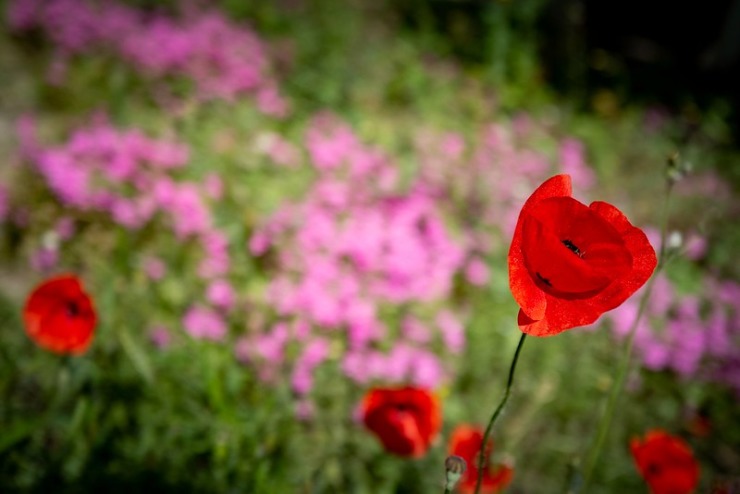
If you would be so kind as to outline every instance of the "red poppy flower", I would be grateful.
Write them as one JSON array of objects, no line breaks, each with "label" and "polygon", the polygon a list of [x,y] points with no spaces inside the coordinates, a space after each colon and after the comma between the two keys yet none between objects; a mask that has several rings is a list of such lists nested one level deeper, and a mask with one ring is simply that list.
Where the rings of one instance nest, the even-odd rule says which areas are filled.
[{"label": "red poppy flower", "polygon": [[361,405],[361,412],[364,425],[377,436],[387,451],[401,456],[416,457],[423,456],[440,430],[442,421],[440,406],[436,396],[426,390],[410,387],[401,388],[376,388],[367,393]]},{"label": "red poppy flower", "polygon": [[632,225],[618,209],[608,203],[596,201],[587,206],[571,197],[571,183],[569,175],[557,175],[544,182],[528,199],[520,212],[509,253],[509,274],[511,291],[520,308],[518,323],[523,332],[536,336],[550,336],[571,328],[592,323],[603,313],[619,306],[648,280],[657,265],[655,252],[644,233]]},{"label": "red poppy flower", "polygon": [[633,457],[640,473],[650,488],[652,494],[688,494],[694,491],[698,483],[699,475],[699,466],[692,453],[691,449],[681,438],[673,436],[662,430],[656,429],[646,433],[644,441],[636,437],[631,440],[630,446]]},{"label": "red poppy flower", "polygon": [[[459,456],[467,462],[467,468],[458,485],[461,493],[466,494],[474,492],[479,471],[478,466],[478,460],[483,438],[483,431],[476,427],[468,425],[460,425],[453,431],[449,445],[449,454]],[[480,492],[484,494],[491,494],[499,492],[506,488],[513,478],[513,468],[502,463],[486,470],[483,475]],[[485,451],[486,465],[488,463],[493,447],[493,443],[490,439]]]},{"label": "red poppy flower", "polygon": [[26,332],[36,344],[55,353],[79,355],[86,351],[92,340],[97,318],[91,299],[84,291],[78,278],[72,275],[65,275],[47,280],[35,288],[28,297],[23,312]]}]

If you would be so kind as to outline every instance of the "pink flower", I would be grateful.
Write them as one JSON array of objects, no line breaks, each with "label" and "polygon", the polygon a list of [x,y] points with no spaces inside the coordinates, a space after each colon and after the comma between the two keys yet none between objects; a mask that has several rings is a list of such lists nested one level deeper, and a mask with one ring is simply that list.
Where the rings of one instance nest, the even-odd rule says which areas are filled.
[{"label": "pink flower", "polygon": [[285,323],[278,323],[273,327],[271,332],[265,335],[261,335],[255,338],[253,345],[255,353],[268,362],[272,364],[278,364],[282,362],[284,357],[284,349],[289,337],[289,332]]},{"label": "pink flower", "polygon": [[694,233],[689,235],[685,242],[685,254],[688,259],[695,260],[701,259],[707,253],[707,240],[703,237]]},{"label": "pink flower", "polygon": [[575,187],[580,190],[587,190],[593,187],[597,181],[593,170],[586,165],[585,158],[585,152],[583,144],[578,140],[571,138],[567,138],[561,143],[560,150],[561,173],[569,174]]},{"label": "pink flower", "polygon": [[46,273],[53,269],[57,265],[59,258],[59,254],[57,248],[41,247],[33,253],[30,261],[31,267],[38,272]]},{"label": "pink flower", "polygon": [[165,276],[166,272],[166,266],[164,262],[160,259],[155,257],[148,257],[144,262],[144,270],[147,275],[151,280],[156,281],[161,280]]},{"label": "pink flower", "polygon": [[443,138],[441,144],[441,149],[448,159],[456,159],[460,158],[465,148],[465,143],[464,139],[460,134],[454,133],[448,133]]},{"label": "pink flower", "polygon": [[465,275],[468,282],[477,286],[485,286],[488,282],[490,278],[490,271],[486,262],[479,257],[472,257],[467,263],[465,267]]},{"label": "pink flower", "polygon": [[295,405],[295,410],[296,418],[300,421],[310,421],[315,417],[316,411],[314,403],[308,399],[304,398],[300,398]]},{"label": "pink flower", "polygon": [[218,174],[211,173],[206,176],[204,183],[204,190],[208,197],[214,200],[220,200],[223,195],[223,182]]},{"label": "pink flower", "polygon": [[230,265],[230,258],[228,250],[228,239],[223,232],[213,229],[209,229],[202,233],[201,239],[205,257],[201,263],[198,272],[201,277],[208,279],[217,276],[225,275],[229,269]]},{"label": "pink flower", "polygon": [[248,248],[250,252],[253,256],[261,256],[267,251],[270,246],[271,241],[269,237],[266,232],[258,230],[254,233],[250,239]]},{"label": "pink flower", "polygon": [[227,331],[226,323],[220,315],[212,309],[201,306],[193,306],[188,310],[183,319],[183,324],[186,332],[196,339],[219,341],[223,340]]},{"label": "pink flower", "polygon": [[235,295],[232,287],[226,280],[215,280],[207,287],[207,299],[214,305],[223,309],[228,310],[233,306]]},{"label": "pink flower", "polygon": [[438,357],[429,351],[419,350],[414,355],[411,366],[412,372],[412,382],[418,386],[430,389],[434,389],[440,386],[444,377],[444,372]]},{"label": "pink flower", "polygon": [[365,357],[360,352],[354,351],[349,351],[344,354],[341,365],[342,370],[346,376],[358,383],[364,383],[371,379],[372,377],[366,364]]},{"label": "pink flower", "polygon": [[184,183],[177,188],[168,209],[174,223],[174,228],[176,235],[180,238],[184,238],[191,235],[208,231],[211,227],[211,219],[210,212],[202,200],[195,184],[189,183]]},{"label": "pink flower", "polygon": [[458,318],[449,310],[443,310],[437,314],[436,323],[441,330],[443,342],[452,353],[458,353],[462,351],[465,345],[465,340],[464,327]]},{"label": "pink flower", "polygon": [[151,341],[157,348],[162,349],[167,348],[171,343],[172,338],[171,334],[167,328],[163,326],[154,326],[150,331],[149,337]]},{"label": "pink flower", "polygon": [[402,328],[403,336],[410,341],[418,343],[427,343],[431,340],[431,335],[427,327],[417,319],[411,316],[408,316],[403,319],[401,326]]},{"label": "pink flower", "polygon": [[69,240],[74,236],[76,229],[75,223],[74,219],[68,216],[65,216],[58,219],[54,226],[54,230],[59,237],[60,241],[65,241]]},{"label": "pink flower", "polygon": [[244,336],[237,339],[234,348],[234,354],[236,358],[240,363],[245,364],[249,364],[252,360],[252,352],[251,350],[253,345],[251,339]]},{"label": "pink flower", "polygon": [[[219,11],[191,9],[179,18],[142,12],[130,6],[107,2],[93,5],[77,0],[16,0],[10,3],[9,20],[14,30],[28,30],[36,28],[51,37],[65,61],[71,54],[98,51],[112,52],[146,75],[162,78],[186,78],[193,82],[200,97],[232,100],[247,93],[256,93],[258,107],[267,114],[282,115],[287,112],[287,105],[270,73],[270,64],[265,46],[252,31],[227,19]],[[174,163],[181,156],[176,148],[154,149],[159,161]]]},{"label": "pink flower", "polygon": [[329,344],[327,340],[321,339],[317,339],[310,342],[305,348],[295,365],[291,381],[293,390],[300,395],[305,395],[310,391],[313,386],[313,373],[315,368],[323,361],[327,358],[329,351]]}]

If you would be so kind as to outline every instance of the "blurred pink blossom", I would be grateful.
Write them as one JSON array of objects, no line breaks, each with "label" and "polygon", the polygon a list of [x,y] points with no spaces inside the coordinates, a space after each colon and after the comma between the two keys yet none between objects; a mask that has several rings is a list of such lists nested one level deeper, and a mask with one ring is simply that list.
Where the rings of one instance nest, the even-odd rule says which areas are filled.
[{"label": "blurred pink blossom", "polygon": [[296,362],[294,367],[291,382],[293,391],[300,395],[307,395],[313,386],[313,373],[316,367],[324,361],[328,357],[329,351],[329,344],[327,340],[323,339],[315,339],[307,344]]},{"label": "blurred pink blossom", "polygon": [[428,343],[431,339],[431,334],[428,328],[419,320],[412,316],[407,316],[402,321],[401,325],[404,338],[410,341],[423,344]]},{"label": "blurred pink blossom", "polygon": [[314,403],[310,400],[306,398],[301,398],[296,401],[295,406],[295,410],[296,418],[300,421],[308,421],[312,420],[315,416],[316,412],[316,408]]},{"label": "blurred pink blossom", "polygon": [[570,174],[574,187],[581,191],[587,191],[593,187],[597,181],[593,170],[586,165],[584,145],[579,141],[572,138],[566,138],[561,142],[560,149],[560,164],[562,173]]},{"label": "blurred pink blossom", "polygon": [[166,266],[164,262],[160,259],[155,257],[148,257],[144,262],[144,270],[147,275],[151,280],[156,281],[161,280],[165,276],[166,272]]},{"label": "blurred pink blossom", "polygon": [[[740,340],[740,313],[737,309],[737,303],[740,298],[740,286],[732,282],[716,282],[709,279],[700,295],[681,294],[674,289],[665,274],[659,274],[655,282],[652,296],[648,303],[646,316],[640,320],[635,337],[635,348],[645,367],[652,370],[672,370],[684,378],[707,379],[722,382],[732,387],[740,382],[733,373],[731,361],[738,351],[737,345]],[[611,321],[614,333],[621,338],[626,337],[636,317],[640,298],[644,288],[631,299],[607,315]],[[728,298],[723,292],[733,292]],[[659,320],[663,325],[652,326]]]},{"label": "blurred pink blossom", "polygon": [[488,282],[490,278],[490,271],[486,262],[477,256],[470,259],[465,266],[465,276],[468,282],[477,286],[485,286]]},{"label": "blurred pink blossom", "polygon": [[59,260],[59,253],[56,248],[44,247],[40,247],[33,252],[31,256],[30,263],[31,267],[36,271],[44,273],[50,272],[57,264]]},{"label": "blurred pink blossom", "polygon": [[435,321],[441,332],[443,341],[447,348],[453,353],[459,353],[464,349],[465,343],[465,337],[463,324],[454,313],[449,310],[443,310],[438,313]]},{"label": "blurred pink blossom", "polygon": [[74,235],[76,231],[75,220],[71,217],[67,216],[63,216],[57,220],[54,226],[54,230],[59,237],[60,241],[66,241],[71,239]]},{"label": "blurred pink blossom", "polygon": [[[266,46],[250,28],[227,19],[220,11],[183,8],[180,17],[171,17],[158,13],[140,11],[122,3],[106,2],[94,4],[77,0],[14,0],[9,3],[8,12],[9,25],[16,31],[39,30],[48,36],[55,44],[58,55],[53,62],[54,82],[58,84],[63,81],[65,64],[71,55],[93,52],[113,53],[146,75],[161,79],[176,76],[192,81],[199,95],[206,99],[216,98],[231,101],[246,94],[254,97],[258,108],[268,115],[283,116],[288,112],[288,102],[281,93],[273,76]],[[167,162],[164,156],[180,150],[167,147],[152,149],[161,162]]]},{"label": "blurred pink blossom", "polygon": [[235,295],[233,288],[226,280],[220,279],[221,280],[216,280],[210,283],[207,289],[206,295],[209,302],[215,306],[227,310],[231,309],[234,303]]},{"label": "blurred pink blossom", "polygon": [[154,346],[160,349],[166,348],[171,344],[172,336],[168,328],[164,326],[154,326],[150,331],[149,336],[151,341]]},{"label": "blurred pink blossom", "polygon": [[202,306],[195,306],[190,308],[186,313],[183,319],[183,325],[186,332],[195,339],[199,339],[217,341],[223,340],[227,331],[227,326],[221,315],[212,309]]},{"label": "blurred pink blossom", "polygon": [[223,195],[223,182],[221,178],[218,174],[214,173],[209,173],[205,178],[203,186],[206,194],[210,199],[216,200],[220,200]]},{"label": "blurred pink blossom", "polygon": [[685,241],[684,250],[686,257],[692,260],[697,260],[702,258],[706,254],[707,248],[707,240],[703,237],[695,233],[693,233],[688,235]]}]

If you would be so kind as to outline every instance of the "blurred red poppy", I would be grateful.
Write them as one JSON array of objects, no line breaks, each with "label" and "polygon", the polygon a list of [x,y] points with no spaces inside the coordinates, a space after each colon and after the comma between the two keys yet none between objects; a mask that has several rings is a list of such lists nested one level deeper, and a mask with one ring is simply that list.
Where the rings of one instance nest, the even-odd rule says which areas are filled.
[{"label": "blurred red poppy", "polygon": [[[467,462],[467,468],[458,485],[459,491],[464,494],[474,493],[479,472],[478,465],[478,460],[483,438],[483,431],[479,428],[464,424],[456,427],[452,434],[449,445],[449,454],[459,456]],[[512,480],[514,471],[510,466],[503,464],[487,468],[483,475],[480,492],[484,494],[490,494],[497,493],[505,489]],[[493,447],[493,443],[490,439],[485,451],[486,466],[488,463]]]},{"label": "blurred red poppy", "polygon": [[441,408],[435,395],[424,389],[409,387],[401,388],[376,388],[367,393],[361,405],[362,419],[366,427],[376,435],[387,451],[401,456],[419,457],[424,455],[441,428]]},{"label": "blurred red poppy", "polygon": [[699,475],[699,466],[692,453],[691,449],[681,438],[673,436],[662,430],[656,429],[648,432],[643,441],[636,437],[631,440],[630,446],[633,457],[640,473],[648,485],[652,494],[688,494],[694,491],[698,483]]},{"label": "blurred red poppy", "polygon": [[27,300],[23,312],[26,331],[32,340],[41,347],[56,353],[78,355],[84,353],[88,348],[92,340],[97,318],[91,299],[84,291],[79,279],[73,275],[64,275],[44,281],[32,291]]},{"label": "blurred red poppy", "polygon": [[520,212],[509,253],[509,274],[511,291],[520,308],[518,320],[521,331],[536,336],[550,336],[571,328],[592,323],[603,313],[619,306],[648,280],[657,265],[655,252],[644,233],[632,225],[618,209],[608,203],[596,201],[587,206],[571,197],[571,183],[569,175],[557,175],[544,182],[528,199]]}]

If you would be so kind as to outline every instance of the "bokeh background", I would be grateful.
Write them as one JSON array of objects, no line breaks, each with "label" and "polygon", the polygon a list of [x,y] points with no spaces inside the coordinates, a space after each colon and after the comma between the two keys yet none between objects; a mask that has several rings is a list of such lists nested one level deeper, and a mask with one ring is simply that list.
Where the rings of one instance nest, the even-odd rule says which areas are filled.
[{"label": "bokeh background", "polygon": [[[0,492],[282,492],[442,493],[448,436],[458,423],[484,424],[503,392],[509,362],[519,336],[505,258],[520,206],[537,185],[556,172],[573,176],[575,198],[614,203],[658,245],[669,155],[682,171],[673,191],[667,229],[669,261],[657,280],[635,337],[633,365],[589,493],[648,492],[630,457],[628,439],[659,426],[687,440],[701,465],[700,492],[734,492],[740,481],[740,275],[738,247],[740,1],[677,5],[651,13],[640,3],[578,0],[442,1],[163,1],[5,0],[0,37]],[[511,493],[565,492],[577,486],[640,299],[641,292],[592,326],[526,342],[509,406],[494,431],[494,461],[515,467]],[[427,455],[417,461],[392,456],[361,426],[356,407],[370,387],[403,383],[435,389],[443,405],[444,429]],[[24,333],[20,313],[29,290],[53,273],[79,274],[98,309],[99,323],[91,349],[82,357],[61,357],[38,348]]]}]

